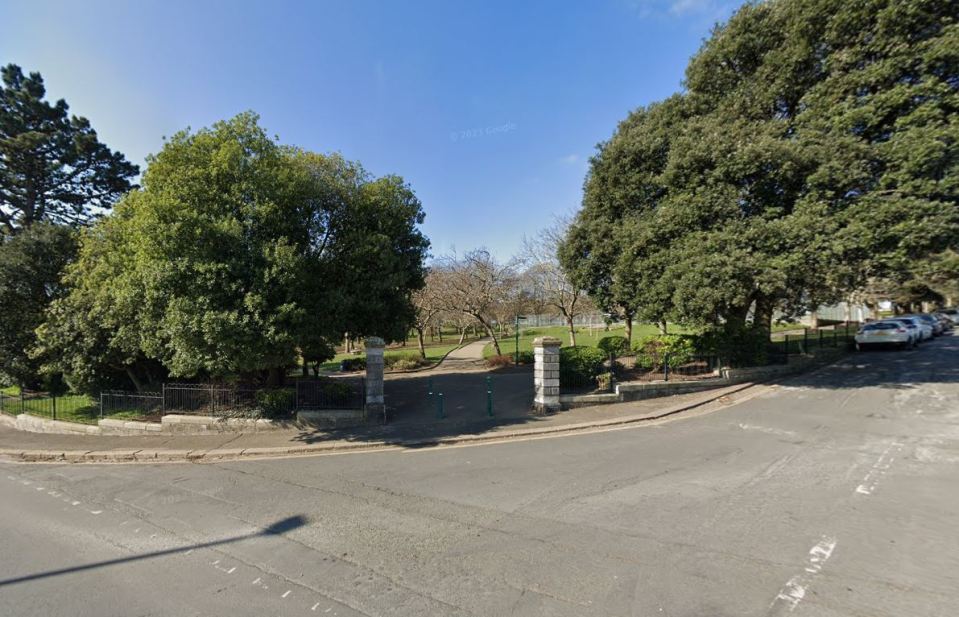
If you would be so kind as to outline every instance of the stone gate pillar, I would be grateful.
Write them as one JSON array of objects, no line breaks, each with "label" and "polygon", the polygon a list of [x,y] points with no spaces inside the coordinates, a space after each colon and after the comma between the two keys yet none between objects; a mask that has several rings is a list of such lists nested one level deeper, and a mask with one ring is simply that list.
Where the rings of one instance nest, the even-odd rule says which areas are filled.
[{"label": "stone gate pillar", "polygon": [[385,410],[384,399],[384,353],[385,343],[383,339],[378,337],[370,337],[365,340],[366,361],[365,398],[365,410],[367,418],[384,417]]},{"label": "stone gate pillar", "polygon": [[535,390],[534,405],[534,412],[539,414],[552,413],[560,410],[560,361],[559,352],[562,341],[553,337],[539,337],[533,340],[534,354],[534,386]]}]

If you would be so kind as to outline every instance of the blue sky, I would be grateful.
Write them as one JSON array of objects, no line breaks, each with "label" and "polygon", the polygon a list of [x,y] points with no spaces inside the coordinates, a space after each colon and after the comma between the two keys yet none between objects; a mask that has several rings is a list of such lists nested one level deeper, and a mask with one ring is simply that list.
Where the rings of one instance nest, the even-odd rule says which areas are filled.
[{"label": "blue sky", "polygon": [[574,2],[341,2],[121,1],[48,2],[40,0],[5,0],[0,7],[0,63],[12,62],[44,76],[50,98],[65,98],[74,112],[89,118],[105,142],[142,166],[145,156],[162,148],[162,138],[186,127],[199,128],[249,109],[259,112],[262,124],[283,142],[320,152],[338,151],[376,174],[399,173],[414,187],[428,215],[424,227],[436,254],[485,246],[504,259],[520,248],[521,239],[578,208],[588,159],[597,143],[608,138],[628,111],[680,90],[685,64],[717,21],[725,20],[739,3],[720,0],[601,0]]}]

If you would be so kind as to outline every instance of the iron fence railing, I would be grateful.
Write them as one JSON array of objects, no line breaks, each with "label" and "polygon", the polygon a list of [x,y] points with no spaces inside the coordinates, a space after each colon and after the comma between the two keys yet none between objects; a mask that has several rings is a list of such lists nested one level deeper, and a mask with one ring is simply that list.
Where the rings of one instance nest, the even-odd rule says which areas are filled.
[{"label": "iron fence railing", "polygon": [[105,391],[100,393],[99,402],[99,418],[119,418],[133,420],[155,420],[163,415],[163,396],[161,392],[146,392],[138,393],[122,391]]},{"label": "iron fence railing", "polygon": [[335,378],[321,378],[295,381],[295,408],[300,409],[362,409],[365,404],[365,379]]}]

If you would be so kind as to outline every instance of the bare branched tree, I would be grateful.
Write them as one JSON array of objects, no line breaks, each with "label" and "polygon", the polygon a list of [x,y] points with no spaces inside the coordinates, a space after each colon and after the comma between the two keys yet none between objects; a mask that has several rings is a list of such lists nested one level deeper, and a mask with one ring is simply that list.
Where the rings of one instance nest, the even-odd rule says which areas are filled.
[{"label": "bare branched tree", "polygon": [[477,249],[467,253],[460,258],[454,255],[440,258],[435,266],[445,273],[439,278],[440,284],[438,296],[444,309],[451,313],[460,313],[475,319],[492,341],[497,356],[502,353],[495,329],[497,311],[502,303],[509,297],[510,292],[516,281],[515,271],[511,264],[499,264],[486,249]]},{"label": "bare branched tree", "polygon": [[565,218],[557,218],[554,224],[540,232],[536,238],[524,238],[521,256],[521,262],[525,269],[524,280],[536,298],[550,313],[563,318],[569,328],[570,346],[576,346],[575,318],[588,312],[592,307],[584,291],[571,283],[561,267],[557,255],[558,248],[569,225],[569,220]]},{"label": "bare branched tree", "polygon": [[447,275],[442,269],[430,269],[425,278],[425,286],[414,293],[412,299],[416,311],[413,326],[417,333],[419,353],[422,358],[426,359],[424,331],[432,326],[437,325],[444,308],[440,295],[443,289],[442,277]]}]

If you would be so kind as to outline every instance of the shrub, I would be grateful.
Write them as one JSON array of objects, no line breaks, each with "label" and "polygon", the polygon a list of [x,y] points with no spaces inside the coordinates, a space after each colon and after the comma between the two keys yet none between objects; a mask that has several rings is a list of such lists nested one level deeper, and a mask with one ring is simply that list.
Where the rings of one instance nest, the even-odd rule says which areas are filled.
[{"label": "shrub", "polygon": [[612,385],[614,374],[611,372],[604,372],[596,375],[596,381],[597,389],[602,390],[610,390]]},{"label": "shrub", "polygon": [[499,368],[513,365],[513,358],[509,355],[495,355],[490,357],[486,359],[487,366],[493,368]]},{"label": "shrub", "polygon": [[389,357],[384,360],[385,366],[390,369],[400,371],[416,369],[429,364],[428,361],[419,356],[409,355],[395,356]]},{"label": "shrub", "polygon": [[366,357],[356,357],[354,358],[348,358],[341,361],[340,365],[340,369],[342,372],[361,371],[366,369]]},{"label": "shrub", "polygon": [[700,337],[698,346],[701,353],[715,354],[721,356],[724,362],[736,367],[757,366],[765,365],[768,359],[768,350],[769,342],[765,333],[747,328],[743,328],[734,331],[718,330],[711,330],[706,332]]},{"label": "shrub", "polygon": [[600,349],[589,347],[566,347],[560,349],[560,359],[561,381],[565,378],[568,382],[577,383],[592,382],[596,375],[602,371],[603,364],[607,359],[607,355]]},{"label": "shrub", "polygon": [[638,342],[635,348],[637,355],[637,364],[647,369],[656,370],[663,368],[666,363],[672,368],[688,363],[692,360],[696,352],[695,338],[687,335],[670,335],[655,335],[647,337]]},{"label": "shrub", "polygon": [[534,351],[521,351],[517,353],[515,352],[510,353],[509,356],[515,363],[522,364],[533,364],[535,360]]},{"label": "shrub", "polygon": [[629,341],[625,336],[615,335],[602,337],[597,343],[597,347],[608,355],[613,354],[617,356],[626,355],[629,350]]},{"label": "shrub", "polygon": [[417,355],[407,354],[402,355],[392,355],[384,357],[384,364],[385,368],[401,371],[404,370],[410,370],[427,365],[428,361]]},{"label": "shrub", "polygon": [[256,393],[256,402],[260,417],[271,418],[279,418],[288,416],[293,412],[295,401],[295,394],[293,390],[287,389],[277,389],[273,390],[261,390]]}]

